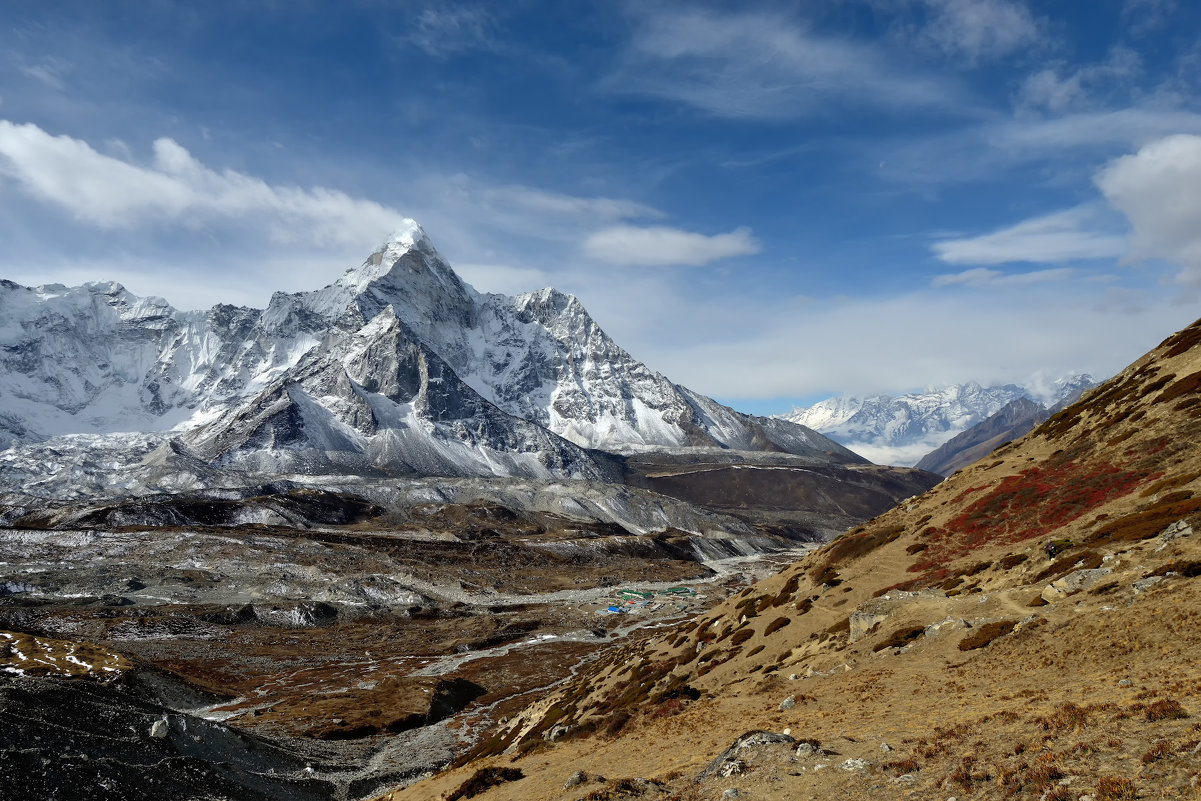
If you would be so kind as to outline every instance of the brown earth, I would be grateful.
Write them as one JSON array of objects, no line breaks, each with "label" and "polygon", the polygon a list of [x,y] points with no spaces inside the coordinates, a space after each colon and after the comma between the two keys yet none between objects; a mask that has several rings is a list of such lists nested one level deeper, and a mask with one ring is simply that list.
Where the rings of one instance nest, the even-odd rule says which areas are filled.
[{"label": "brown earth", "polygon": [[[733,788],[744,798],[1018,798],[1047,799],[1200,798],[1201,750],[1201,450],[1201,327],[1198,322],[1024,437],[697,618],[655,638],[618,648],[495,731],[460,766],[383,799],[449,798],[481,769],[505,767],[521,771],[482,789],[482,799],[714,799]],[[751,744],[697,782],[698,775],[743,734],[758,728],[807,742]]]}]

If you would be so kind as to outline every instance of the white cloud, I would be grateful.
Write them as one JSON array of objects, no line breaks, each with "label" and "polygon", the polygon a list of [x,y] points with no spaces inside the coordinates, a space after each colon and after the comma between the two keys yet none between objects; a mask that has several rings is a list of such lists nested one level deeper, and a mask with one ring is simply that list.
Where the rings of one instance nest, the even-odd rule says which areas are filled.
[{"label": "white cloud", "polygon": [[1183,283],[1201,284],[1201,136],[1182,134],[1165,138],[1146,145],[1137,152],[1114,160],[1097,175],[1096,184],[1111,204],[1127,216],[1133,228],[1131,255],[1137,258],[1162,258],[1183,267],[1177,279]]},{"label": "white cloud", "polygon": [[76,219],[104,229],[129,229],[170,222],[193,227],[215,220],[266,225],[275,242],[304,242],[323,246],[372,245],[404,218],[400,212],[372,201],[353,198],[340,191],[322,187],[306,188],[270,185],[264,181],[233,170],[215,171],[203,165],[172,138],[156,139],[152,163],[145,166],[115,156],[101,154],[84,141],[66,136],[53,136],[37,126],[0,120],[0,175],[18,183],[25,192],[43,202],[65,210]]},{"label": "white cloud", "polygon": [[554,276],[547,272],[536,268],[526,267],[518,267],[502,264],[468,263],[454,263],[454,270],[466,281],[479,291],[514,295],[537,290],[554,284]]},{"label": "white cloud", "polygon": [[137,228],[169,221],[193,228],[213,220],[264,223],[275,241],[298,241],[325,246],[374,244],[405,218],[399,211],[320,186],[304,189],[293,186],[274,186],[229,168],[219,173],[203,165],[174,139],[161,138],[154,141],[154,160],[147,166],[97,152],[88,143],[66,136],[53,136],[36,126],[0,120],[0,176],[14,181],[37,200],[65,210],[76,219],[103,228]]},{"label": "white cloud", "polygon": [[[933,245],[934,253],[945,263],[961,265],[994,265],[1016,262],[1055,263],[1080,259],[1117,258],[1125,252],[1126,244],[1124,237],[1094,228],[1096,213],[1088,207],[1079,207],[1027,220],[994,232],[975,237],[944,240]],[[963,283],[951,277],[940,276],[934,284]]]},{"label": "white cloud", "polygon": [[1003,56],[1039,41],[1041,37],[1040,26],[1023,3],[1006,0],[924,0],[930,16],[921,36],[945,52],[964,56],[971,60]]},{"label": "white cloud", "polygon": [[728,233],[711,236],[660,226],[642,228],[622,225],[603,229],[592,234],[584,243],[584,252],[591,258],[608,263],[624,266],[663,266],[682,265],[697,266],[728,257],[758,253],[761,247],[748,227],[740,227]]},{"label": "white cloud", "polygon": [[635,31],[618,70],[602,84],[609,91],[671,99],[726,118],[785,118],[821,112],[831,104],[867,104],[891,107],[947,106],[956,94],[945,80],[914,74],[882,58],[879,49],[849,40],[820,36],[783,16],[759,13],[722,13],[699,9],[659,8],[644,10],[635,18]]}]

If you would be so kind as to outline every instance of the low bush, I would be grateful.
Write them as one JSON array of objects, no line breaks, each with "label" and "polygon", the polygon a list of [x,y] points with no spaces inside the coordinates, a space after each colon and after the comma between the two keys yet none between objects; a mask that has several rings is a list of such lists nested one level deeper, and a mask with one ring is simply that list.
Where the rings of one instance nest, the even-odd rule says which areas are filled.
[{"label": "low bush", "polygon": [[986,647],[994,640],[1011,632],[1018,623],[1013,620],[1005,620],[986,624],[980,627],[973,633],[963,639],[958,645],[959,651],[967,651]]},{"label": "low bush", "polygon": [[922,636],[926,632],[923,626],[914,626],[912,627],[906,627],[896,630],[887,638],[878,644],[873,648],[873,652],[878,652],[887,648],[896,647],[902,647]]},{"label": "low bush", "polygon": [[1183,719],[1189,717],[1187,712],[1178,701],[1171,699],[1165,699],[1153,703],[1148,706],[1145,711],[1146,719],[1151,722],[1167,720]]},{"label": "low bush", "polygon": [[447,801],[456,801],[475,797],[498,785],[524,778],[524,774],[520,768],[488,767],[478,770],[447,797]]}]

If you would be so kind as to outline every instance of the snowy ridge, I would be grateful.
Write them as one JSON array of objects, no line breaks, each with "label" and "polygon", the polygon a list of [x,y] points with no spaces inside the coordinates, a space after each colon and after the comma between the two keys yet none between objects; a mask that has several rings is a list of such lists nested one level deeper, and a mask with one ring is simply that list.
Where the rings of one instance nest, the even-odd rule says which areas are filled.
[{"label": "snowy ridge", "polygon": [[880,395],[862,398],[844,396],[828,399],[810,407],[798,408],[780,418],[817,430],[874,462],[910,466],[958,434],[987,419],[1014,400],[1026,398],[1053,406],[1096,384],[1089,375],[1073,375],[1037,388],[1009,384],[987,387],[971,382],[898,396]]},{"label": "snowy ridge", "polygon": [[547,289],[514,297],[478,293],[455,274],[417,223],[409,222],[357,267],[316,292],[275,293],[265,310],[219,305],[205,312],[179,312],[158,298],[137,298],[115,283],[31,288],[0,282],[0,446],[36,444],[59,435],[172,432],[179,453],[217,468],[269,473],[612,478],[613,460],[594,452],[701,446],[791,452],[828,464],[861,460],[831,440],[795,424],[743,415],[675,384],[634,359],[605,334],[575,297]]}]

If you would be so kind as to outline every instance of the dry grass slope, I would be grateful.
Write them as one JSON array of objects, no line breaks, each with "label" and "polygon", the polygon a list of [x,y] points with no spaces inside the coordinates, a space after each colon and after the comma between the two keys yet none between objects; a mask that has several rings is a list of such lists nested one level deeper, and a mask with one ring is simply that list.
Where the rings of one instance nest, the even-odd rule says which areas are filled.
[{"label": "dry grass slope", "polygon": [[[506,724],[451,771],[387,796],[395,800],[444,798],[482,767],[519,767],[525,779],[488,788],[482,798],[569,801],[588,798],[715,799],[734,787],[746,798],[923,798],[1048,799],[1201,798],[1201,581],[1201,348],[1201,322],[1176,335],[1022,439],[1008,444],[928,492],[881,515],[691,622],[661,635],[617,648]],[[788,733],[799,742],[751,746],[700,783],[696,776],[743,733],[758,729]],[[592,777],[587,785],[564,785],[581,768]]]}]

